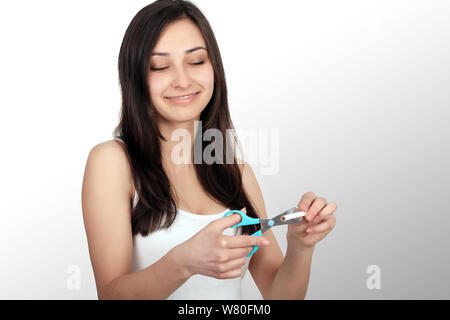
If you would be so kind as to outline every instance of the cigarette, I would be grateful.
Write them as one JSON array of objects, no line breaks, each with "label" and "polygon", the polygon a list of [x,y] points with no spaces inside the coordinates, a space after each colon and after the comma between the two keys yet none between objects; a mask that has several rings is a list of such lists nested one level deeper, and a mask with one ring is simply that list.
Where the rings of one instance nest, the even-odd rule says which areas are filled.
[{"label": "cigarette", "polygon": [[298,211],[300,212],[295,212],[284,216],[280,219],[283,221],[285,221],[302,217],[306,215],[308,213],[304,212]]}]

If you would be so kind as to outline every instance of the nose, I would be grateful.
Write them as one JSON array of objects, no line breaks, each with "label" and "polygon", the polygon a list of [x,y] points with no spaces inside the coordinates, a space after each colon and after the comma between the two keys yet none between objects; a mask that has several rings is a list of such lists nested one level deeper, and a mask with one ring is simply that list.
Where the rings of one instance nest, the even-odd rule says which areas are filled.
[{"label": "nose", "polygon": [[190,76],[188,72],[185,68],[181,67],[177,68],[176,67],[174,78],[172,84],[175,87],[181,88],[185,88],[189,87],[191,80],[190,81]]}]

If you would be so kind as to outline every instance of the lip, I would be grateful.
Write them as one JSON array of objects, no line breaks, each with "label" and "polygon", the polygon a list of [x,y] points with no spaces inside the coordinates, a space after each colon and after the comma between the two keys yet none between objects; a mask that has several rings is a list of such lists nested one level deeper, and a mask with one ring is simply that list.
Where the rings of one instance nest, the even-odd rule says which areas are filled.
[{"label": "lip", "polygon": [[[200,91],[192,93],[183,95],[182,95],[174,97],[165,97],[166,99],[172,103],[177,104],[187,104],[195,100],[198,96],[200,92]],[[193,96],[187,99],[177,100],[172,98],[187,96],[192,95],[193,93]]]},{"label": "lip", "polygon": [[189,96],[190,95],[199,93],[199,91],[197,92],[193,92],[188,94],[178,95],[180,96],[166,97],[167,98],[176,98],[185,96]]}]

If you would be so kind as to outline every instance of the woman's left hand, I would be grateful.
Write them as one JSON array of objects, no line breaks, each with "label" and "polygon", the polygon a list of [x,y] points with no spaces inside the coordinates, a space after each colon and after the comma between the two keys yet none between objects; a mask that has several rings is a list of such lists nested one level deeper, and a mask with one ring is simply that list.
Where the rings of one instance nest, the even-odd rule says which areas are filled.
[{"label": "woman's left hand", "polygon": [[337,204],[333,202],[327,203],[326,199],[322,197],[318,197],[312,192],[308,192],[303,195],[297,207],[299,210],[307,213],[307,215],[303,217],[300,223],[289,224],[287,236],[288,241],[301,249],[306,249],[314,247],[316,243],[323,239],[335,226],[336,220],[334,213],[337,209]]}]

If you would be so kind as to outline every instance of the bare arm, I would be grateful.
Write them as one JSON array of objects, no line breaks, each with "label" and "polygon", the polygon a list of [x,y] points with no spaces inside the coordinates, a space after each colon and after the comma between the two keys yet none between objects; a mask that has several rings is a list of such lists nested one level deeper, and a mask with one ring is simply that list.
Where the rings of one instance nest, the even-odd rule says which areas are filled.
[{"label": "bare arm", "polygon": [[289,240],[288,243],[286,256],[273,281],[269,299],[305,299],[307,292],[309,282],[311,265],[314,248],[307,249],[300,251],[296,250],[295,246],[290,245]]},{"label": "bare arm", "polygon": [[[310,271],[313,249],[300,251],[295,249],[295,246],[290,245],[291,241],[288,240],[288,246],[285,258],[272,231],[268,230],[262,235],[271,242],[268,247],[259,249],[252,257],[249,265],[249,269],[254,280],[264,299],[304,299],[306,295],[310,276]],[[262,193],[252,168],[245,162],[242,176],[245,189],[260,218],[267,219],[267,214]]]},{"label": "bare arm", "polygon": [[165,299],[184,283],[190,276],[178,265],[176,258],[176,248],[174,248],[158,261],[150,266],[140,271],[123,275],[113,280],[108,286],[104,299]]},{"label": "bare arm", "polygon": [[85,170],[82,191],[82,208],[91,261],[93,268],[99,299],[165,299],[189,278],[189,274],[177,260],[176,247],[154,264],[138,272],[133,273],[131,269],[133,238],[131,227],[132,174],[123,148],[118,142],[108,141],[95,146],[89,154]]}]

